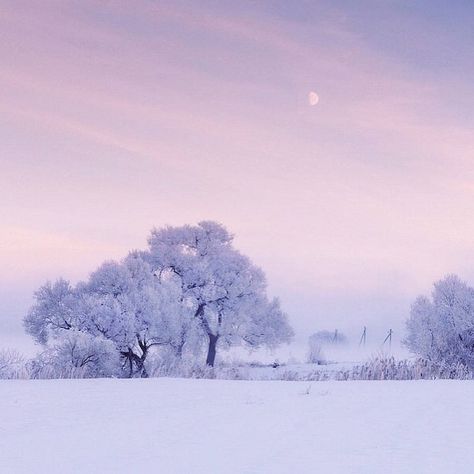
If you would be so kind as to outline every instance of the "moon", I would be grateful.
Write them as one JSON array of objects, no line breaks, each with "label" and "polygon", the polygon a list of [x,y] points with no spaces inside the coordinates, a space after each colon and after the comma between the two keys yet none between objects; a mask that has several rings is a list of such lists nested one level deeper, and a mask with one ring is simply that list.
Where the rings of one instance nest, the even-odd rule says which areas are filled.
[{"label": "moon", "polygon": [[317,93],[313,91],[310,91],[308,95],[308,101],[310,106],[314,106],[318,104],[319,100],[319,97]]}]

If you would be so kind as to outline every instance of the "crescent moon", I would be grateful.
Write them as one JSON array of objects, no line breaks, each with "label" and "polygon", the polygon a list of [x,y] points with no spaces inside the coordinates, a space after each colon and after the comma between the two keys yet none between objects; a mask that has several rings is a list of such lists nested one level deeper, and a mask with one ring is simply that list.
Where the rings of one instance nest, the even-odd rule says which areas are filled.
[{"label": "crescent moon", "polygon": [[313,91],[310,91],[308,95],[308,101],[310,106],[314,106],[318,104],[319,100],[319,97],[317,93]]}]

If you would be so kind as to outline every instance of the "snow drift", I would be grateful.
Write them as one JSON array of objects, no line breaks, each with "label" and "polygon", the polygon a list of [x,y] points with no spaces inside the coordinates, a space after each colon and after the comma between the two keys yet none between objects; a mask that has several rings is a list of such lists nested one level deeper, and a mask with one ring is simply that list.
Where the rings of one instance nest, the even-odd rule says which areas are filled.
[{"label": "snow drift", "polygon": [[1,434],[0,439],[0,473],[120,473],[143,472],[190,473],[286,473],[292,472],[359,473],[472,473],[471,443],[474,438],[474,383],[470,381],[355,382],[268,382],[174,379],[125,380],[104,379],[82,380],[0,381]]}]

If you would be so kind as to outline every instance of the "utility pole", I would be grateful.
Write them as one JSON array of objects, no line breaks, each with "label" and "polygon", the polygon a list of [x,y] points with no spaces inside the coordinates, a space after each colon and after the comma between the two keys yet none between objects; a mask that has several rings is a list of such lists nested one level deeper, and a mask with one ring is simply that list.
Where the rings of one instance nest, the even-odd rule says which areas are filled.
[{"label": "utility pole", "polygon": [[389,331],[383,343],[383,346],[388,339],[389,342],[389,350],[391,351],[392,340],[392,336],[393,332],[392,329],[389,329]]},{"label": "utility pole", "polygon": [[333,342],[336,343],[338,342],[338,331],[336,328],[334,334],[333,338]]},{"label": "utility pole", "polygon": [[360,339],[359,346],[363,345],[365,348],[366,342],[366,326],[364,326],[363,329],[363,331]]}]

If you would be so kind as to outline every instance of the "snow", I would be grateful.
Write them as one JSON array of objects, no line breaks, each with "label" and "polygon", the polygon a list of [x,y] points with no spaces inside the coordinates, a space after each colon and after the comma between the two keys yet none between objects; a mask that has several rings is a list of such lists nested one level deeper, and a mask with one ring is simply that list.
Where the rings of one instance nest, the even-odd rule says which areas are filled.
[{"label": "snow", "polygon": [[142,380],[97,379],[85,380],[0,381],[0,473],[111,473],[150,472],[183,473],[365,473],[472,473],[472,441],[474,437],[474,383],[470,381],[348,382],[313,382],[200,380],[159,378]]}]

